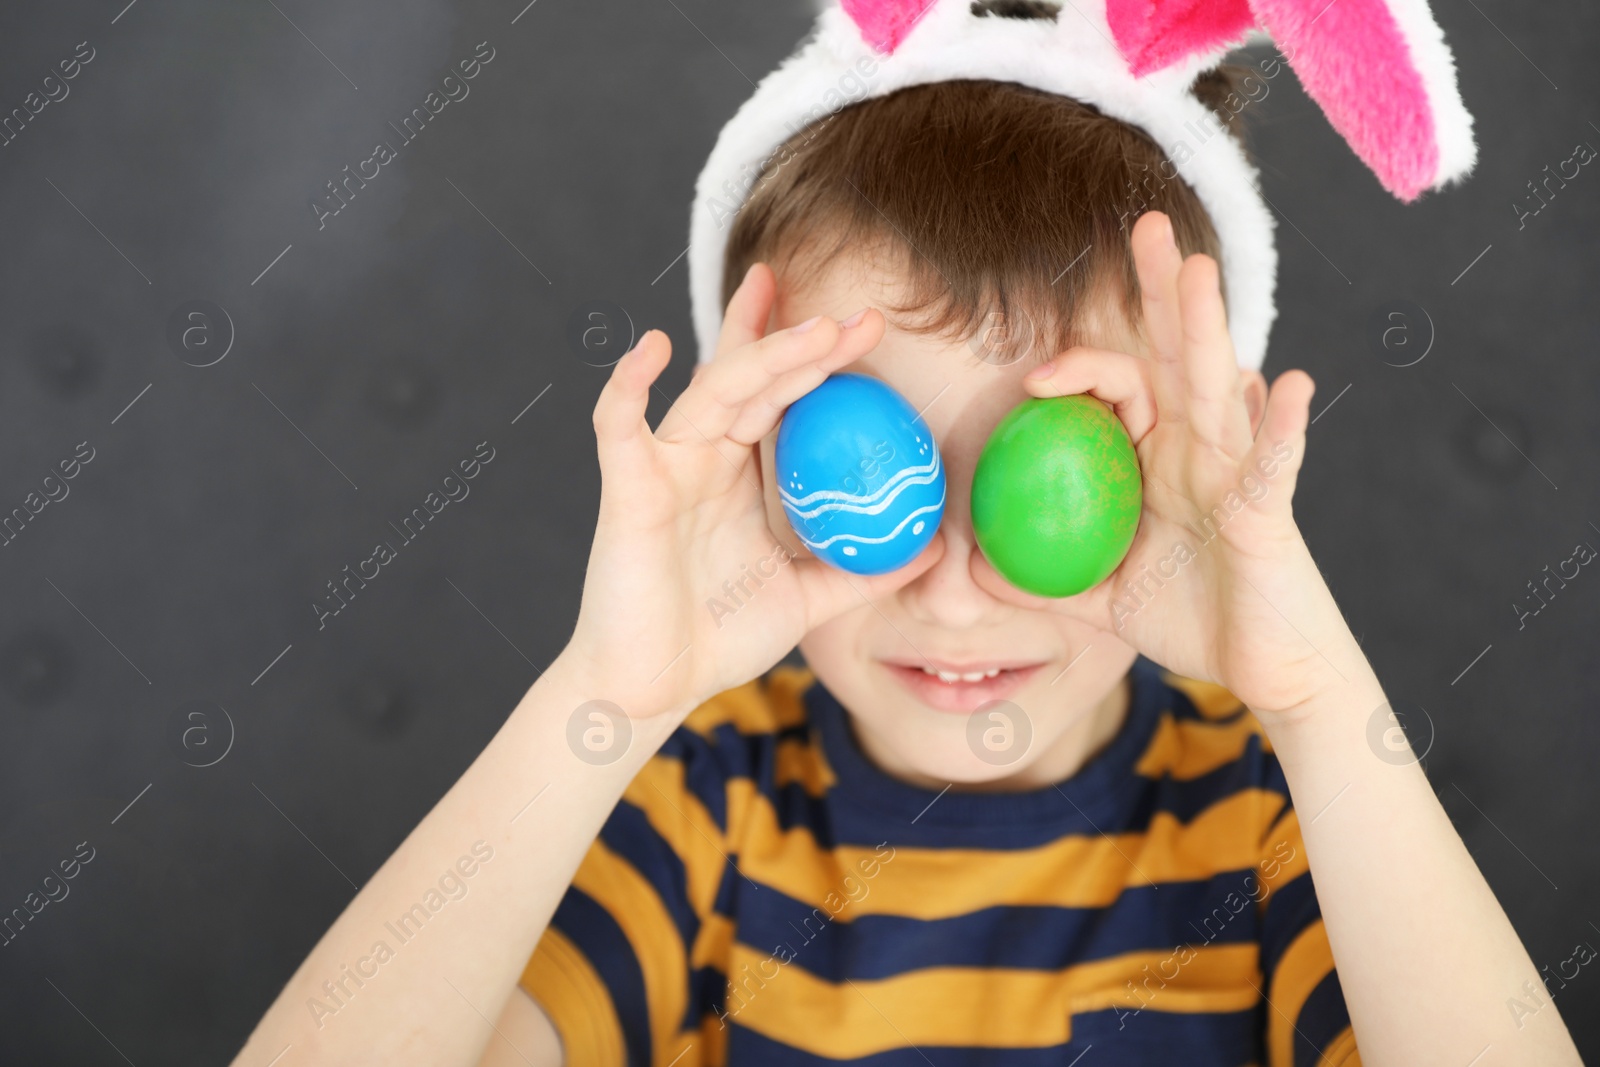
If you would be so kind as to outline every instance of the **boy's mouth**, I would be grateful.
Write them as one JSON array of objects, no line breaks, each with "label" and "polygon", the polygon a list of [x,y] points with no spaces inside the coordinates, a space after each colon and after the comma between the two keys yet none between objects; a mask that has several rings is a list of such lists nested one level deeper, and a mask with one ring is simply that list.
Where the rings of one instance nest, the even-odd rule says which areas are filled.
[{"label": "boy's mouth", "polygon": [[880,662],[898,681],[923,703],[936,710],[957,714],[971,714],[987,703],[1009,697],[1040,669],[1042,663],[1011,660],[1002,660],[961,664],[917,658],[913,660]]}]

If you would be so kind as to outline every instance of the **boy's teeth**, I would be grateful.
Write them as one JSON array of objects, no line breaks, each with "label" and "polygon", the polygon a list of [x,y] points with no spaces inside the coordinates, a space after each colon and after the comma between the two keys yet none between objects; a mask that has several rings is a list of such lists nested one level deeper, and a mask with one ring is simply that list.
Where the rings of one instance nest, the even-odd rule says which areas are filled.
[{"label": "boy's teeth", "polygon": [[938,670],[925,666],[921,669],[927,674],[936,675],[943,683],[952,684],[958,681],[967,682],[977,682],[997,676],[1001,669],[995,668],[987,671],[962,673]]}]

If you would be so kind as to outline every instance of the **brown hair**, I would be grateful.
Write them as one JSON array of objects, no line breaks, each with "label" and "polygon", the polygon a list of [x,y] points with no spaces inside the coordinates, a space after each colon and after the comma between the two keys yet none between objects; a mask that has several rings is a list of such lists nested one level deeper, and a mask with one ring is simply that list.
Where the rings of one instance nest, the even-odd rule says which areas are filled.
[{"label": "brown hair", "polygon": [[[966,339],[986,325],[1014,338],[1006,363],[1022,357],[1026,340],[1041,361],[1078,341],[1079,314],[1107,285],[1132,326],[1141,324],[1139,289],[1127,235],[1139,213],[1154,208],[1170,215],[1180,250],[1221,258],[1217,235],[1198,197],[1147,133],[1077,101],[1006,81],[956,80],[913,86],[851,105],[796,132],[758,177],[728,236],[722,285],[724,307],[752,262],[767,261],[788,285],[802,285],[841,251],[887,252],[909,298],[889,310],[918,317],[904,326],[918,333]],[[1199,77],[1192,92],[1209,106],[1230,136],[1239,137],[1237,110],[1221,105],[1250,69],[1227,65]],[[1020,320],[1027,330],[1003,329]]]}]

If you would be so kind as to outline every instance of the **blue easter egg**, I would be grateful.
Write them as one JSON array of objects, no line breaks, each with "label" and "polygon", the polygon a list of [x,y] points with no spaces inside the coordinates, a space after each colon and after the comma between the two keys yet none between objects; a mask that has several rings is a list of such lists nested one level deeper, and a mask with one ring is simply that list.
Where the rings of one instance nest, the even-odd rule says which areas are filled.
[{"label": "blue easter egg", "polygon": [[866,575],[885,573],[910,563],[933,537],[943,516],[946,481],[941,459],[930,429],[909,403],[883,381],[859,373],[835,374],[787,408],[778,432],[774,459],[783,509],[798,537],[813,554],[846,571]]}]

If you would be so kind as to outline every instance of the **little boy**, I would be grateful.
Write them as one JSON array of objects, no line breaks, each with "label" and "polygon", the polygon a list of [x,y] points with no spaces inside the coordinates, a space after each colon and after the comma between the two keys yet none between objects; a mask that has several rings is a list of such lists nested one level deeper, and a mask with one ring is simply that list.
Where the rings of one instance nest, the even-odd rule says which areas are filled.
[{"label": "little boy", "polygon": [[[1179,180],[1144,189],[1152,201],[1126,232],[1126,186],[1162,153],[1135,129],[1084,106],[1002,82],[919,86],[862,103],[803,133],[742,209],[727,242],[726,307],[718,348],[653,432],[644,416],[671,345],[652,330],[615,366],[593,414],[604,489],[576,632],[480,757],[359,894],[290,982],[236,1063],[303,1063],[1040,1065],[1578,1064],[1554,1006],[1517,1020],[1504,1009],[1540,978],[1413,759],[1369,747],[1373,721],[1390,724],[1384,693],[1309,555],[1290,511],[1313,394],[1308,375],[1241,370],[1228,331],[1215,231],[1196,196]],[[1112,578],[1077,597],[1049,601],[1011,588],[976,548],[966,503],[977,455],[998,420],[1023,399],[1079,393],[1109,403],[1135,443],[1146,494],[1136,542]],[[910,565],[884,576],[851,576],[803,553],[773,501],[770,441],[786,406],[844,368],[881,378],[924,413],[948,470],[948,505],[937,537]],[[395,949],[384,923],[471,847],[472,891]],[[774,667],[797,645],[806,667]]]}]

